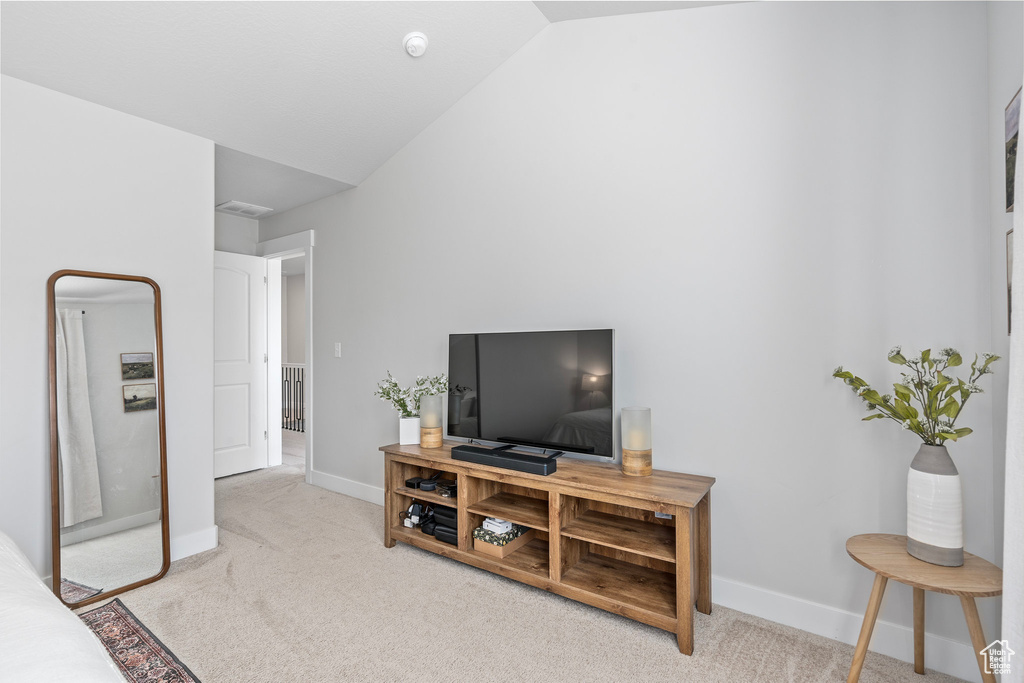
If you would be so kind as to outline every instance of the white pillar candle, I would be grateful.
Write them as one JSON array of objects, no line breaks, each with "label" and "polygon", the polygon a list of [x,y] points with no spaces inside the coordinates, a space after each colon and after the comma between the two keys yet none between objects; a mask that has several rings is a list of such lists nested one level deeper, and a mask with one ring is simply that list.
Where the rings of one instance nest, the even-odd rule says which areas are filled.
[{"label": "white pillar candle", "polygon": [[621,416],[622,446],[626,450],[643,451],[651,450],[651,410],[647,408],[623,408]]},{"label": "white pillar candle", "polygon": [[420,425],[422,429],[429,429],[440,428],[442,425],[442,394],[422,396],[420,403]]}]

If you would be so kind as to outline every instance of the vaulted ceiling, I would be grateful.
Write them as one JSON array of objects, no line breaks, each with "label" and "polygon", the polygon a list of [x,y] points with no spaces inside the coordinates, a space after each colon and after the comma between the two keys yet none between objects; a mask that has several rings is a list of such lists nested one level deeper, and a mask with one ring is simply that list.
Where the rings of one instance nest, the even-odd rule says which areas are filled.
[{"label": "vaulted ceiling", "polygon": [[[212,140],[217,147],[217,201],[239,200],[283,210],[357,185],[551,22],[610,14],[722,4],[700,2],[518,2],[3,2],[0,6],[0,69],[4,74]],[[403,37],[410,31],[423,31],[430,41],[425,55],[414,59],[403,50]]]}]

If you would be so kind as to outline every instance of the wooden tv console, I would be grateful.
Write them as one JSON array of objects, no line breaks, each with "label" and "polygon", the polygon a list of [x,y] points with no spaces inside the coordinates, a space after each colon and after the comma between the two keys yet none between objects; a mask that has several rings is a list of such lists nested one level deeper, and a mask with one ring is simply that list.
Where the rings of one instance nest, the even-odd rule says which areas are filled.
[{"label": "wooden tv console", "polygon": [[[390,445],[379,448],[385,453],[385,546],[390,548],[400,541],[677,634],[679,651],[688,655],[693,653],[693,608],[711,614],[710,490],[715,478],[655,470],[650,477],[625,477],[617,465],[562,458],[554,475],[542,476],[451,459],[450,450],[454,443],[446,440],[441,448],[428,449],[415,445]],[[535,539],[502,559],[473,549],[472,531],[488,516],[501,518],[536,530]],[[414,501],[458,508],[458,546],[451,545],[413,528],[404,527],[399,515]],[[457,480],[457,500],[404,486],[407,479],[417,477],[429,478],[440,471],[443,477]],[[655,512],[672,515],[671,519],[656,518]]]}]

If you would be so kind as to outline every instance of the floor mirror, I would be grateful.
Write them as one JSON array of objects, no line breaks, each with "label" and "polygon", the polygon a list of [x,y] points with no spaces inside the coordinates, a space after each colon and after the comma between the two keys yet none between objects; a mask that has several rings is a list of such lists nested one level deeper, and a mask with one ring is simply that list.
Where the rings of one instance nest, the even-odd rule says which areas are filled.
[{"label": "floor mirror", "polygon": [[153,279],[137,276],[62,269],[50,277],[47,290],[49,357],[53,591],[68,607],[76,608],[157,580],[167,572],[170,562],[160,291]]}]

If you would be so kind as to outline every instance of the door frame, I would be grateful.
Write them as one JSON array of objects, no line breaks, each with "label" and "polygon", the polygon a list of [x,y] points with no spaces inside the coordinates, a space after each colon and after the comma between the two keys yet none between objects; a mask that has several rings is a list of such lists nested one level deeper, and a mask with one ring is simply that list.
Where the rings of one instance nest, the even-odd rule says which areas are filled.
[{"label": "door frame", "polygon": [[267,323],[266,328],[267,338],[266,347],[267,351],[266,376],[264,380],[267,396],[267,421],[268,467],[282,465],[282,437],[280,429],[274,428],[281,423],[282,405],[281,378],[282,348],[282,299],[281,260],[262,258],[266,265],[267,293]]},{"label": "door frame", "polygon": [[[305,483],[312,483],[312,476],[314,461],[314,426],[313,393],[314,371],[313,340],[313,248],[316,240],[313,229],[257,243],[256,255],[275,260],[305,255],[305,283],[304,292],[306,313],[305,320],[305,363],[306,367],[303,390],[305,441]],[[280,371],[276,377],[267,382],[280,382]],[[280,424],[280,410],[276,421]]]}]

